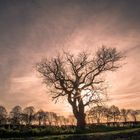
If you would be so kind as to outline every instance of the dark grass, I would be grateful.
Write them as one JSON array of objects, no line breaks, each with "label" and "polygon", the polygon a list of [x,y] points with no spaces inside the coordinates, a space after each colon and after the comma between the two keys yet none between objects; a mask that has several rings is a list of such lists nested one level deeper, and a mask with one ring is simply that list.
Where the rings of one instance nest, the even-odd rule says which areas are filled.
[{"label": "dark grass", "polygon": [[56,136],[48,137],[41,138],[38,140],[134,140],[132,139],[136,140],[140,140],[140,128],[131,128],[133,129],[122,130],[106,132],[91,133],[83,134],[76,134]]},{"label": "dark grass", "polygon": [[[58,139],[67,140],[71,139],[82,140],[80,139],[86,140],[90,140],[94,138],[95,140],[98,139],[100,140],[101,136],[102,138],[102,139],[106,137],[106,139],[105,140],[108,138],[108,139],[112,139],[115,135],[119,133],[120,137],[125,136],[124,133],[126,134],[127,132],[127,136],[129,136],[129,132],[132,136],[135,131],[136,135],[139,135],[140,137],[140,127],[138,126],[133,128],[128,126],[124,127],[111,127],[103,125],[95,125],[97,126],[92,126],[88,127],[84,130],[76,129],[76,127],[71,128],[67,127],[56,127],[50,126],[43,128],[28,128],[21,130],[16,129],[14,130],[10,129],[0,128],[0,138],[17,138],[38,137],[37,139],[40,137],[48,136],[49,137],[45,137],[44,140],[47,139],[51,140],[52,139],[56,140]],[[132,129],[132,133],[131,131]]]}]

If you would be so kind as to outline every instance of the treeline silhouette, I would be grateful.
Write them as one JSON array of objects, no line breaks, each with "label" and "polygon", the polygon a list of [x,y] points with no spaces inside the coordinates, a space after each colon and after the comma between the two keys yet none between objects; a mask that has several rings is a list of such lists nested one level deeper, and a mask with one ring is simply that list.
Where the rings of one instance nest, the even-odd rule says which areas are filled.
[{"label": "treeline silhouette", "polygon": [[0,106],[0,125],[4,125],[8,124],[15,125],[29,125],[27,126],[34,125],[39,125],[37,126],[45,125],[43,126],[48,125],[63,125],[67,123],[68,121],[68,119],[63,116],[59,116],[59,115],[53,112],[50,112],[44,111],[41,109],[37,111],[34,110],[36,109],[32,106],[25,107],[23,110],[22,107],[18,106],[13,107],[11,111],[8,114],[8,112],[4,106]]},{"label": "treeline silhouette", "polygon": [[82,130],[77,127],[76,125],[76,121],[75,116],[71,115],[67,117],[61,116],[54,112],[50,112],[44,111],[42,109],[35,111],[35,109],[33,106],[29,106],[22,109],[22,107],[18,106],[13,107],[8,113],[7,109],[3,106],[0,106],[0,137],[28,137],[41,136],[67,134],[72,134],[99,132],[114,131],[126,129],[134,127],[140,127],[140,123],[138,117],[139,113],[140,115],[140,110],[124,109],[119,109],[117,106],[113,105],[109,107],[103,106],[95,106],[86,111],[86,129]]},{"label": "treeline silhouette", "polygon": [[93,124],[96,120],[96,124],[105,124],[110,126],[111,125],[121,126],[128,125],[133,125],[131,126],[138,124],[139,124],[139,120],[138,117],[140,113],[140,110],[127,109],[123,108],[124,109],[118,109],[120,108],[114,105],[113,105],[109,107],[103,106],[97,106],[93,107],[88,111],[87,112],[87,120],[88,124]]},{"label": "treeline silhouette", "polygon": [[[61,116],[57,114],[54,112],[50,112],[44,111],[41,109],[37,111],[34,110],[36,109],[32,106],[25,107],[23,110],[22,107],[18,106],[13,107],[11,111],[8,113],[7,109],[3,106],[0,106],[0,126],[9,125],[20,125],[29,126],[33,125],[40,126],[48,126],[46,125],[53,126],[75,126],[76,124],[76,120],[73,115],[71,115],[67,117]],[[91,109],[86,112],[86,121],[87,125],[94,124],[116,125],[128,125],[132,124],[133,125],[139,122],[138,119],[138,115],[140,114],[140,110],[124,109],[119,109],[117,106],[113,105],[109,107],[103,106],[97,106],[90,108]]]}]

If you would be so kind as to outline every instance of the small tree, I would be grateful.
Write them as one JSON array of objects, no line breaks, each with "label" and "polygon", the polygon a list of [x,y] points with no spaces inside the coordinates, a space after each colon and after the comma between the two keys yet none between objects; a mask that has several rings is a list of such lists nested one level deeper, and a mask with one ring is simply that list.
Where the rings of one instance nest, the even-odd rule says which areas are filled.
[{"label": "small tree", "polygon": [[35,115],[36,120],[38,121],[38,125],[41,126],[41,123],[44,123],[44,121],[46,118],[46,112],[42,111],[44,110],[39,110]]},{"label": "small tree", "polygon": [[59,125],[62,126],[62,125],[66,125],[67,123],[67,119],[63,116],[58,116]]},{"label": "small tree", "polygon": [[19,106],[15,106],[10,113],[10,119],[12,124],[20,124],[22,117],[21,119],[22,112],[22,108]]},{"label": "small tree", "polygon": [[140,111],[136,110],[130,110],[130,114],[132,117],[134,122],[137,122],[137,117],[140,113]]},{"label": "small tree", "polygon": [[56,113],[52,112],[47,112],[48,121],[49,125],[55,124],[56,125],[58,121],[58,117]]},{"label": "small tree", "polygon": [[103,117],[106,118],[106,122],[108,123],[111,119],[112,118],[112,114],[110,108],[106,107],[103,107]]},{"label": "small tree", "polygon": [[102,106],[96,106],[92,108],[91,108],[89,112],[89,114],[93,116],[93,117],[97,122],[99,124],[103,116],[103,113],[104,111]]},{"label": "small tree", "polygon": [[123,117],[124,122],[127,122],[128,115],[130,112],[130,110],[125,109],[121,109],[120,112],[121,117]]},{"label": "small tree", "polygon": [[76,125],[76,120],[74,116],[73,115],[69,115],[68,118],[70,126],[71,125]]},{"label": "small tree", "polygon": [[45,59],[41,61],[41,62],[37,64],[37,71],[42,75],[44,83],[48,86],[46,87],[51,87],[50,92],[51,90],[52,98],[58,100],[58,98],[60,98],[65,97],[68,102],[72,107],[73,113],[77,121],[77,126],[81,128],[84,128],[86,123],[85,120],[85,107],[90,105],[91,104],[98,104],[98,103],[103,101],[104,89],[101,84],[105,81],[100,78],[100,77],[103,73],[109,71],[113,71],[119,68],[120,65],[117,63],[121,60],[122,56],[120,52],[116,51],[116,49],[114,48],[107,48],[103,46],[103,47],[98,50],[94,55],[91,55],[85,52],[82,52],[77,55],[67,52],[63,52],[62,54],[49,59]]},{"label": "small tree", "polygon": [[8,114],[5,107],[1,106],[0,107],[0,124],[6,124],[7,114]]},{"label": "small tree", "polygon": [[34,120],[35,116],[35,110],[33,106],[28,106],[30,107],[26,107],[23,111],[23,117],[26,124],[31,125],[33,120]]},{"label": "small tree", "polygon": [[110,110],[112,117],[115,123],[118,119],[120,114],[119,108],[117,106],[113,105],[110,107]]}]

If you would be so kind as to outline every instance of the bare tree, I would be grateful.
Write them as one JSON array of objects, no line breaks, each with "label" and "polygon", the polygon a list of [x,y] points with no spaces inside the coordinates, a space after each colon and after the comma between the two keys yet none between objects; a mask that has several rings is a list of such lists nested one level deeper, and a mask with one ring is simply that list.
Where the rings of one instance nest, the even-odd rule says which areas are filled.
[{"label": "bare tree", "polygon": [[67,118],[63,116],[58,116],[58,118],[60,126],[64,126],[62,125],[66,126],[67,125],[69,121],[68,118]]},{"label": "bare tree", "polygon": [[6,124],[7,114],[8,114],[5,107],[1,106],[0,107],[0,124]]},{"label": "bare tree", "polygon": [[43,124],[45,127],[48,117],[48,112],[44,112],[43,119]]},{"label": "bare tree", "polygon": [[28,106],[30,107],[26,107],[23,111],[23,116],[26,124],[31,125],[33,120],[34,120],[35,114],[35,110],[33,106]]},{"label": "bare tree", "polygon": [[113,105],[110,107],[110,110],[112,117],[115,123],[119,118],[120,114],[119,108],[117,106]]},{"label": "bare tree", "polygon": [[68,118],[70,126],[71,125],[75,125],[76,124],[76,120],[74,116],[73,115],[69,115]]},{"label": "bare tree", "polygon": [[22,112],[22,108],[19,106],[15,106],[10,113],[10,119],[12,124],[20,124],[22,117],[21,119]]},{"label": "bare tree", "polygon": [[85,107],[88,106],[93,103],[98,104],[98,103],[103,101],[104,87],[103,89],[102,85],[104,81],[100,76],[105,72],[109,71],[113,71],[119,68],[121,66],[117,63],[121,60],[122,56],[120,52],[117,52],[115,48],[107,48],[103,46],[103,47],[98,50],[94,55],[91,55],[85,52],[81,52],[76,56],[73,54],[68,52],[64,52],[60,55],[57,56],[53,58],[47,59],[42,60],[41,62],[37,64],[37,71],[41,73],[44,83],[48,86],[46,87],[51,87],[52,98],[57,100],[62,97],[66,97],[66,98],[68,102],[72,107],[73,113],[77,121],[77,126],[81,127],[79,128],[84,128],[86,123],[85,120]]},{"label": "bare tree", "polygon": [[39,110],[35,115],[36,120],[38,121],[38,124],[40,127],[43,122],[44,124],[44,120],[46,119],[46,112],[42,111],[44,110]]},{"label": "bare tree", "polygon": [[140,111],[138,110],[130,110],[130,114],[132,117],[135,123],[136,121],[137,123],[137,117],[140,113]]},{"label": "bare tree", "polygon": [[103,109],[103,117],[106,118],[106,122],[108,123],[111,119],[112,117],[111,111],[109,107],[104,106]]},{"label": "bare tree", "polygon": [[120,112],[121,117],[123,117],[124,122],[127,122],[128,116],[128,115],[130,112],[130,110],[126,109],[121,109]]},{"label": "bare tree", "polygon": [[91,124],[92,122],[93,115],[92,115],[88,112],[91,110],[88,110],[85,112],[86,116],[86,124]]},{"label": "bare tree", "polygon": [[47,117],[49,125],[57,125],[58,121],[57,114],[53,112],[47,112]]},{"label": "bare tree", "polygon": [[100,123],[103,116],[104,109],[103,111],[104,108],[101,106],[96,106],[92,108],[91,108],[89,112],[89,114],[93,116],[93,118],[97,121],[98,125]]}]

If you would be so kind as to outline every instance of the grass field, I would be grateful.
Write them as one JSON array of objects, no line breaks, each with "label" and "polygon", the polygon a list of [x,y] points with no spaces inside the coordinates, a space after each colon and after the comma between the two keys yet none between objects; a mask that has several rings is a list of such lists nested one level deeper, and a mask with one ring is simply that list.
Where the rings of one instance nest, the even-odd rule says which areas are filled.
[{"label": "grass field", "polygon": [[104,132],[93,133],[83,134],[72,134],[64,135],[54,136],[50,136],[42,138],[38,138],[38,140],[140,140],[140,128],[131,128],[133,129],[120,130],[116,131]]},{"label": "grass field", "polygon": [[1,138],[0,140],[140,140],[140,128],[129,128],[131,129],[119,130],[104,132],[98,132],[82,134],[70,134],[54,135],[50,135],[43,137],[31,137],[27,138],[29,137],[21,138]]}]

